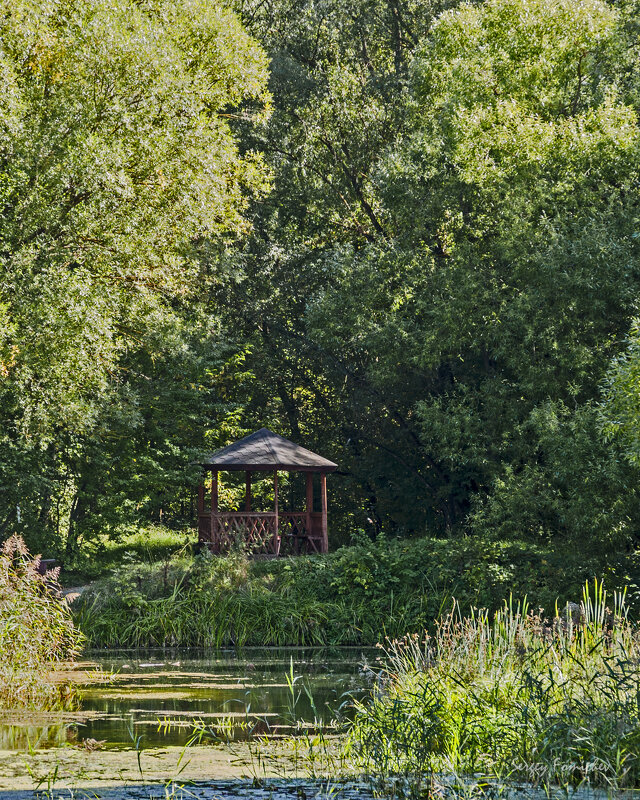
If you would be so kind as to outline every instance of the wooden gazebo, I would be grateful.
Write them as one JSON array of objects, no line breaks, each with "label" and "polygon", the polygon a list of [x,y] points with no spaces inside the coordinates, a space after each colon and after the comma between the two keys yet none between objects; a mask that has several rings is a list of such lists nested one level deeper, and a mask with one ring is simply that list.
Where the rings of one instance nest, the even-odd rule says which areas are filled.
[{"label": "wooden gazebo", "polygon": [[[263,427],[237,442],[215,452],[202,463],[204,470],[212,473],[209,509],[205,507],[205,482],[200,483],[198,503],[198,536],[200,544],[208,547],[213,553],[220,554],[240,544],[252,553],[276,556],[283,554],[323,553],[328,552],[326,475],[337,468],[336,464]],[[278,489],[278,471],[306,473],[306,507],[304,511],[284,511],[279,508]],[[246,471],[244,511],[219,511],[219,475],[220,471]],[[252,512],[251,501],[252,476],[253,472],[269,472],[273,474],[274,488],[274,510],[266,512]],[[314,511],[314,476],[317,472],[320,483],[320,511]]]}]

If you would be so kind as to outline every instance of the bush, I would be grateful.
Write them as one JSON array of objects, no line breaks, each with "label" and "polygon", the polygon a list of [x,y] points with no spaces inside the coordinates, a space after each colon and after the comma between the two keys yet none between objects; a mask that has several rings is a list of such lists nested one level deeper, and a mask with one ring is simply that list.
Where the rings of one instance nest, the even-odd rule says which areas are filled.
[{"label": "bush", "polygon": [[82,637],[74,625],[67,604],[61,597],[57,582],[58,570],[48,571],[45,577],[39,573],[40,557],[31,558],[24,542],[19,536],[12,536],[3,544],[0,556],[0,704],[5,707],[25,707],[48,708],[68,704],[72,699],[68,687],[60,686],[50,680],[51,671],[59,662],[72,659],[77,655]]}]

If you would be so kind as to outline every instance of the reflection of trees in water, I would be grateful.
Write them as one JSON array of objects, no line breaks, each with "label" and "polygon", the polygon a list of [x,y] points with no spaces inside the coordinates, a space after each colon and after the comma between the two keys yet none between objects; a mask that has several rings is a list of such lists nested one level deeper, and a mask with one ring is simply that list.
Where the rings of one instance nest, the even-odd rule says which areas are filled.
[{"label": "reflection of trees in water", "polygon": [[[228,655],[194,658],[180,651],[159,655],[123,653],[121,659],[109,654],[101,663],[104,670],[115,673],[114,682],[85,688],[77,726],[69,725],[70,716],[65,716],[65,724],[29,727],[0,725],[0,749],[25,750],[29,742],[43,741],[39,746],[52,747],[94,739],[122,747],[133,747],[132,734],[142,736],[141,747],[183,745],[190,739],[194,724],[199,720],[219,738],[239,741],[258,735],[285,735],[293,732],[289,711],[290,695],[285,679],[293,654],[295,674],[301,676],[311,693],[317,712],[328,722],[343,700],[343,692],[362,690],[366,682],[358,668],[364,656],[358,651],[287,651],[280,654],[268,649],[262,653],[253,649],[242,658]],[[307,724],[314,723],[314,713],[309,696],[302,690],[296,702],[295,719]]]},{"label": "reflection of trees in water", "polygon": [[74,724],[65,721],[45,724],[34,723],[25,725],[7,724],[0,724],[0,750],[28,751],[30,748],[37,749],[52,748],[77,743],[77,730]]}]

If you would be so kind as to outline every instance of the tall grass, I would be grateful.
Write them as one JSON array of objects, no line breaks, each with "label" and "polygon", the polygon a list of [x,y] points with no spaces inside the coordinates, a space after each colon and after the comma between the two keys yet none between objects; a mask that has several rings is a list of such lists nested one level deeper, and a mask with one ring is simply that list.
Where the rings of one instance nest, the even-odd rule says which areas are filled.
[{"label": "tall grass", "polygon": [[57,571],[50,571],[44,576],[39,573],[40,558],[31,558],[22,538],[13,535],[4,543],[0,552],[0,706],[7,708],[25,707],[42,709],[63,706],[72,702],[72,691],[50,679],[52,671],[59,662],[72,659],[77,655],[82,636],[74,626],[67,604],[60,596]]},{"label": "tall grass", "polygon": [[144,553],[127,551],[109,576],[96,582],[75,606],[77,621],[92,646],[106,646],[337,645],[374,645],[386,636],[395,637],[431,626],[456,595],[463,609],[478,606],[497,609],[510,588],[521,596],[527,594],[549,608],[559,595],[562,600],[578,598],[585,579],[598,572],[592,563],[575,554],[559,553],[520,542],[499,543],[477,539],[439,540],[424,538],[407,541],[360,537],[351,544],[326,555],[251,561],[239,554],[213,559],[183,551],[157,559],[157,550],[150,551],[150,559]]},{"label": "tall grass", "polygon": [[101,647],[194,646],[198,647],[375,644],[384,634],[399,635],[415,620],[433,617],[442,601],[435,591],[416,592],[415,583],[408,584],[403,592],[395,582],[396,594],[382,579],[371,588],[354,586],[341,570],[339,554],[264,562],[252,561],[238,552],[222,558],[207,556],[175,556],[164,562],[123,564],[109,578],[95,583],[74,605],[75,619],[91,645]]},{"label": "tall grass", "polygon": [[569,605],[551,621],[519,604],[508,603],[492,617],[482,610],[465,617],[457,606],[439,622],[434,634],[392,641],[386,649],[380,685],[369,700],[359,704],[349,735],[349,751],[367,772],[383,776],[411,775],[418,781],[446,774],[504,781],[522,780],[543,786],[640,787],[640,634],[629,620],[623,594],[614,595],[610,611],[602,584],[585,587],[581,605]]}]

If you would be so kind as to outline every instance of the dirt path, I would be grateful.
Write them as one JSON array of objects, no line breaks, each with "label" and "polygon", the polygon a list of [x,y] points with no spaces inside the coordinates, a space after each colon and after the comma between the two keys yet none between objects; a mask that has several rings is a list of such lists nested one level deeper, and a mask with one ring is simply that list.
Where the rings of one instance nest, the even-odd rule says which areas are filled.
[{"label": "dirt path", "polygon": [[91,588],[93,584],[85,584],[87,585],[68,587],[62,589],[62,596],[69,602],[67,603],[72,603],[85,592]]}]

